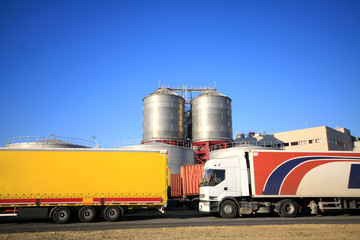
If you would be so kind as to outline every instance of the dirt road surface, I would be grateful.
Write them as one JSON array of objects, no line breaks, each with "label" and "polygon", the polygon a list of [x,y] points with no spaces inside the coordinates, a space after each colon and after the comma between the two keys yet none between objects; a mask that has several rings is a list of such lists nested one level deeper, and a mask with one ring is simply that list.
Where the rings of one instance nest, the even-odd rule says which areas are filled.
[{"label": "dirt road surface", "polygon": [[0,234],[0,240],[11,240],[24,239],[28,240],[43,239],[61,240],[63,239],[78,240],[95,239],[93,240],[112,239],[147,239],[151,240],[160,239],[332,239],[336,240],[343,239],[359,239],[360,233],[360,224],[339,225],[319,224],[321,225],[302,224],[297,225],[277,225],[255,226],[232,226],[210,227],[191,227],[169,228],[147,229],[130,229],[118,230],[96,231],[75,231],[57,232],[25,233]]}]

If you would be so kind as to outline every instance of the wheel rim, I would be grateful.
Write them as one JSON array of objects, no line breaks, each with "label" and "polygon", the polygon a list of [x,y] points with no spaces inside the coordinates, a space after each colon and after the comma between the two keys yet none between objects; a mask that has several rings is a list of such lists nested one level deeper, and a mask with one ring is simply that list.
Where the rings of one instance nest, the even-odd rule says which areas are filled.
[{"label": "wheel rim", "polygon": [[295,210],[294,206],[293,205],[288,203],[288,205],[287,203],[284,207],[284,211],[288,214],[290,214],[294,212]]},{"label": "wheel rim", "polygon": [[117,212],[114,208],[110,208],[109,210],[108,208],[107,214],[109,217],[110,218],[114,218],[118,217],[119,214],[118,211]]},{"label": "wheel rim", "polygon": [[229,205],[226,205],[224,208],[224,212],[227,214],[231,214],[235,211],[234,210],[233,206]]},{"label": "wheel rim", "polygon": [[112,217],[116,215],[116,212],[114,210],[110,210],[109,212],[109,216]]},{"label": "wheel rim", "polygon": [[63,220],[67,218],[67,213],[64,211],[62,211],[57,214],[59,215],[57,215],[59,220]]},{"label": "wheel rim", "polygon": [[91,218],[93,215],[91,211],[89,210],[87,210],[83,212],[83,217],[87,219]]}]

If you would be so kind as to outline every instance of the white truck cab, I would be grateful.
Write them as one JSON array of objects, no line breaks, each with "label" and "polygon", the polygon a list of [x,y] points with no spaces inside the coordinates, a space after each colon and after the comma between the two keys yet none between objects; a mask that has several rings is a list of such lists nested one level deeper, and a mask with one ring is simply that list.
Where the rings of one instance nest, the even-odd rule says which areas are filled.
[{"label": "white truck cab", "polygon": [[[242,197],[249,197],[250,192],[249,177],[247,162],[244,151],[241,151],[236,157],[232,156],[209,160],[204,167],[204,173],[200,187],[200,199],[199,210],[203,212],[210,212],[222,214],[219,208],[222,203],[228,199],[232,199]],[[228,206],[226,209],[229,215],[237,213],[237,207]]]}]

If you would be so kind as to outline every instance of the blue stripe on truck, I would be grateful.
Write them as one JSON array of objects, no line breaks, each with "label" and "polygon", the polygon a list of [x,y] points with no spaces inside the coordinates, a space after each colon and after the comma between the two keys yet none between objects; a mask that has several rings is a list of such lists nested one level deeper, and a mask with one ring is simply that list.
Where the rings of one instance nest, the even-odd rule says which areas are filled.
[{"label": "blue stripe on truck", "polygon": [[352,163],[350,172],[348,188],[355,189],[360,189],[360,164],[353,164]]}]

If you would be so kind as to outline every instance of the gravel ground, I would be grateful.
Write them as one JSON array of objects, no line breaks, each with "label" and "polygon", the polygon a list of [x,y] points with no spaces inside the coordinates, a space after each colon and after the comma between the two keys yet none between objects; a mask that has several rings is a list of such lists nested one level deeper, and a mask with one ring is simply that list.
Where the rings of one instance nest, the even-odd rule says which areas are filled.
[{"label": "gravel ground", "polygon": [[31,240],[36,239],[43,239],[60,240],[65,239],[84,240],[89,239],[93,240],[108,239],[149,239],[153,240],[158,239],[229,239],[332,239],[336,240],[343,239],[359,239],[360,233],[360,224],[340,225],[321,225],[302,224],[298,225],[290,225],[242,226],[236,226],[232,227],[228,226],[220,227],[189,227],[173,228],[151,229],[134,229],[122,230],[92,231],[51,232],[33,233],[9,234],[0,234],[0,240],[21,239]]}]

